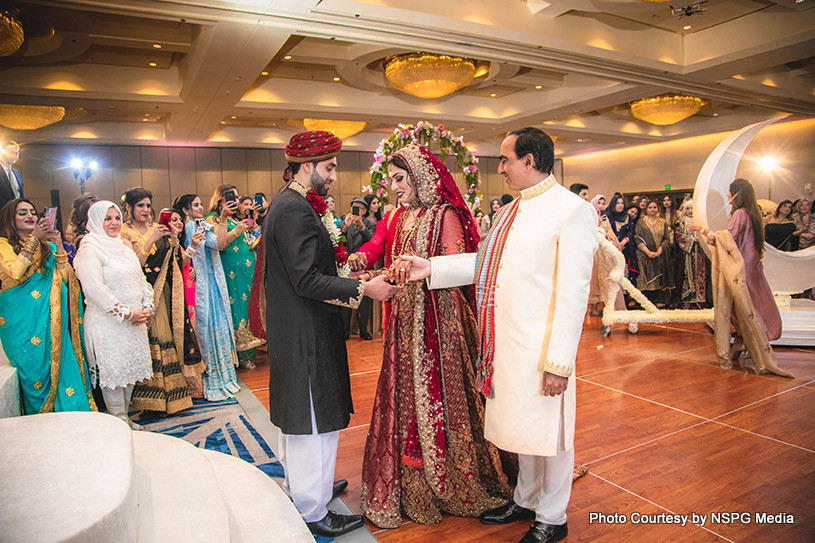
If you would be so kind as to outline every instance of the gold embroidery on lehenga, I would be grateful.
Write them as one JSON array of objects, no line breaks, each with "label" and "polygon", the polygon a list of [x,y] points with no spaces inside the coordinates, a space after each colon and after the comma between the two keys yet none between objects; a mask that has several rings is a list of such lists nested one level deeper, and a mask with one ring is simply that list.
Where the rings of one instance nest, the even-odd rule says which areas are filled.
[{"label": "gold embroidery on lehenga", "polygon": [[[459,288],[434,291],[437,310],[435,327],[425,321],[425,301],[429,295],[423,281],[406,285],[392,300],[392,314],[385,348],[386,356],[396,356],[394,368],[397,394],[391,401],[398,413],[395,430],[398,435],[395,457],[377,457],[376,480],[362,482],[362,504],[365,515],[380,527],[395,528],[401,524],[401,511],[418,524],[441,522],[443,512],[464,516],[476,516],[484,511],[504,504],[511,493],[497,450],[483,438],[484,409],[475,387],[474,361],[477,338],[473,315]],[[441,219],[446,205],[426,211],[417,221],[416,228],[404,229],[404,219],[398,223],[393,251],[393,255],[406,251],[426,258],[430,254],[445,254],[437,246],[428,246],[428,240],[441,240]],[[438,347],[438,362],[425,343],[426,334],[434,334]],[[437,429],[444,427],[444,451],[436,443]],[[387,478],[394,471],[399,479],[389,493]],[[434,385],[441,389],[441,398],[432,392]],[[418,435],[410,434],[415,419]],[[417,436],[419,443],[411,442]]]}]

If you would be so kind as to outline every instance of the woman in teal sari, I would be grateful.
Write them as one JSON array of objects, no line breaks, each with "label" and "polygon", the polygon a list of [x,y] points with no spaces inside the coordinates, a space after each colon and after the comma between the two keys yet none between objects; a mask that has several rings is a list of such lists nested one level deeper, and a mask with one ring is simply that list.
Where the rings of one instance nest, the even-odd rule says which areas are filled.
[{"label": "woman in teal sari", "polygon": [[14,199],[0,209],[0,342],[12,365],[17,369],[24,415],[60,411],[96,411],[88,378],[87,366],[83,351],[82,308],[79,284],[70,265],[58,232],[49,228],[45,218],[39,218],[33,205],[26,199]]},{"label": "woman in teal sari", "polygon": [[[256,348],[265,342],[261,339],[255,337],[249,329],[249,302],[256,259],[255,249],[258,238],[253,235],[255,226],[253,220],[239,210],[237,188],[233,185],[225,184],[217,187],[210,201],[210,212],[205,219],[215,230],[226,280],[236,346],[240,369],[255,369],[254,361],[256,354]],[[235,195],[234,200],[227,201],[224,196],[231,191]],[[245,206],[246,210],[252,206]]]}]

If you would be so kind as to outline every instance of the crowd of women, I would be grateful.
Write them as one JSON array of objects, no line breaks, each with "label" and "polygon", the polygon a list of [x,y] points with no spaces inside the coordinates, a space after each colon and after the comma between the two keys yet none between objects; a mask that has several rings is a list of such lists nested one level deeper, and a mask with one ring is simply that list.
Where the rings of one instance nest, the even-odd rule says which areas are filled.
[{"label": "crowd of women", "polygon": [[252,368],[257,348],[265,344],[264,324],[259,311],[249,312],[250,299],[262,286],[262,273],[256,273],[256,253],[267,203],[264,195],[239,196],[234,185],[219,185],[205,208],[198,194],[186,194],[176,198],[173,207],[154,213],[151,192],[141,188],[127,189],[119,204],[86,194],[75,200],[65,240],[48,216],[41,216],[28,199],[15,199],[0,209],[0,340],[9,359],[18,370],[25,414],[71,410],[98,410],[97,403],[103,398],[107,411],[139,427],[127,417],[131,409],[171,414],[192,406],[192,399],[221,400],[232,397],[239,389],[235,367]]}]

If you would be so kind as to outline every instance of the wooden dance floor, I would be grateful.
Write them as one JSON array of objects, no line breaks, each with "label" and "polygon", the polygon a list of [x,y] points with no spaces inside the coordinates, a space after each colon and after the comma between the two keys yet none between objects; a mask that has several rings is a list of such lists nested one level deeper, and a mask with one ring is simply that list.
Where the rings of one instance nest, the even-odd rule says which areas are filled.
[{"label": "wooden dance floor", "polygon": [[[577,360],[576,463],[589,467],[589,473],[574,483],[568,514],[570,535],[566,541],[686,542],[815,542],[815,349],[776,348],[779,365],[795,375],[795,379],[755,374],[749,361],[745,368],[719,369],[711,334],[705,325],[641,325],[638,335],[629,334],[626,326],[615,326],[610,337],[601,337],[599,318],[587,318]],[[353,336],[348,345],[353,398],[356,411],[349,426],[340,435],[336,477],[349,479],[349,490],[342,498],[358,513],[361,465],[383,350],[381,337],[366,343]],[[406,519],[399,529],[381,530],[366,522],[377,541],[402,543],[497,542],[516,543],[529,527],[527,521],[499,527],[482,525],[477,519],[446,516],[442,523],[423,527]],[[240,376],[268,408],[268,366],[264,354],[256,370],[240,372]],[[669,524],[657,515],[695,515],[707,516],[705,526]],[[711,513],[739,513],[731,517],[711,518]],[[602,520],[595,513],[619,517]]]}]

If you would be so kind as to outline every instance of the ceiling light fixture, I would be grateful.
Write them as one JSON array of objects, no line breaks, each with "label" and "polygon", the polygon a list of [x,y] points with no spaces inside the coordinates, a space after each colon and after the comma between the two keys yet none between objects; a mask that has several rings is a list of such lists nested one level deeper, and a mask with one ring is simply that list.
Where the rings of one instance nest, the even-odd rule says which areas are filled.
[{"label": "ceiling light fixture", "polygon": [[291,60],[292,58],[292,56],[291,55],[287,55],[283,57],[285,61],[286,60]]},{"label": "ceiling light fixture", "polygon": [[489,72],[490,64],[485,62],[477,66],[475,71],[474,74],[474,78],[476,78],[481,77],[488,74]]},{"label": "ceiling light fixture", "polygon": [[269,74],[269,72],[267,71],[262,71],[261,74],[263,76],[268,76]]},{"label": "ceiling light fixture", "polygon": [[152,44],[153,48],[160,49],[162,48],[162,45],[160,44]]},{"label": "ceiling light fixture", "polygon": [[686,119],[698,112],[703,104],[702,99],[694,96],[665,94],[635,101],[630,104],[632,115],[636,118],[652,124],[661,126],[674,124]]},{"label": "ceiling light fixture", "polygon": [[5,104],[0,104],[0,125],[16,130],[33,130],[53,124],[62,120],[65,115],[65,108],[57,106],[37,106]]},{"label": "ceiling light fixture", "polygon": [[691,25],[685,25],[684,27],[683,25],[683,30],[690,30],[692,28]]},{"label": "ceiling light fixture", "polygon": [[542,85],[537,85],[536,84],[535,89],[542,89]]},{"label": "ceiling light fixture", "polygon": [[303,119],[303,124],[307,131],[326,131],[332,133],[341,139],[345,139],[354,135],[362,131],[366,126],[366,122],[337,120],[313,119]]},{"label": "ceiling light fixture", "polygon": [[155,62],[150,62],[147,64],[151,67],[156,67],[157,65],[157,63]]},{"label": "ceiling light fixture", "polygon": [[333,81],[338,82],[340,81],[340,77],[335,77],[334,76]]},{"label": "ceiling light fixture", "polygon": [[492,93],[491,92],[490,97],[496,97],[496,94],[494,93]]},{"label": "ceiling light fixture", "polygon": [[22,46],[24,39],[24,35],[22,23],[19,13],[15,8],[10,10],[4,10],[0,11],[0,56],[7,56],[16,52]]},{"label": "ceiling light fixture", "polygon": [[402,92],[421,98],[438,98],[452,93],[468,85],[475,76],[476,66],[476,61],[471,58],[460,57],[424,52],[417,52],[392,56],[385,59],[383,63],[386,79],[392,87]]}]

